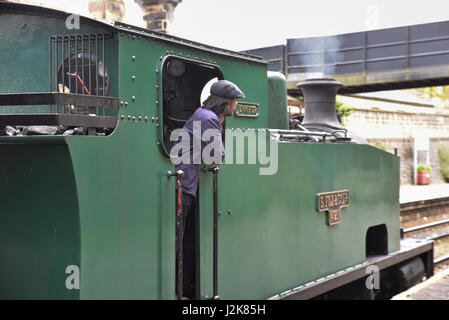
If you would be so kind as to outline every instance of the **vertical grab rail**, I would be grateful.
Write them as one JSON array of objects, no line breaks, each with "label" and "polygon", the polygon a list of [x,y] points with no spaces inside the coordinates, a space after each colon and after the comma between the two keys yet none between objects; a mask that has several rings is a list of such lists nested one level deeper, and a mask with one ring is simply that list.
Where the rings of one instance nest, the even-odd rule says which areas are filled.
[{"label": "vertical grab rail", "polygon": [[177,243],[176,270],[175,281],[176,295],[176,299],[182,300],[183,294],[183,238],[184,228],[183,223],[182,200],[182,188],[181,183],[182,177],[184,173],[181,169],[173,173],[170,170],[167,175],[168,179],[173,176],[176,177],[177,192],[176,197],[176,235]]},{"label": "vertical grab rail", "polygon": [[204,172],[213,172],[213,208],[214,212],[213,225],[213,295],[212,300],[219,300],[220,298],[218,294],[218,215],[219,217],[218,208],[218,177],[219,167],[214,167],[210,168],[203,168]]}]

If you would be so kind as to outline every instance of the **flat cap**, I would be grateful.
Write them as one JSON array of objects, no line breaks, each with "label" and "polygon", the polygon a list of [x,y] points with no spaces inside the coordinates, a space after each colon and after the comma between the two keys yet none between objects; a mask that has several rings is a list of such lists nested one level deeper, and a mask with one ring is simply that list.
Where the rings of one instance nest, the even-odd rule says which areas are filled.
[{"label": "flat cap", "polygon": [[239,98],[245,98],[245,94],[233,83],[229,81],[225,80],[219,80],[212,85],[210,91],[211,95],[212,95],[225,98],[232,98],[230,99]]}]

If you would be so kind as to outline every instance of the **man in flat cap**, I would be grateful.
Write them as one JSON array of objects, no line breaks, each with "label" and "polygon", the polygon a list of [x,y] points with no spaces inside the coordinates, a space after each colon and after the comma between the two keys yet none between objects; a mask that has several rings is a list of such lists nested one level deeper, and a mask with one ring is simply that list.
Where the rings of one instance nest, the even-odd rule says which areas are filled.
[{"label": "man in flat cap", "polygon": [[[201,156],[203,153],[203,149],[211,141],[202,141],[203,134],[207,129],[210,132],[216,132],[215,137],[210,137],[220,141],[221,148],[221,160],[224,156],[224,150],[221,138],[223,122],[226,116],[232,116],[236,108],[238,99],[245,97],[244,93],[232,82],[225,80],[219,80],[212,85],[210,91],[210,96],[204,101],[203,106],[197,109],[194,113],[187,121],[183,129],[189,133],[190,139],[190,157],[188,163],[181,163],[175,166],[175,170],[182,170],[184,173],[182,180],[183,210],[184,218],[183,271],[183,288],[184,296],[188,298],[195,298],[195,234],[194,230],[195,214],[194,205],[198,188],[199,166],[199,160],[193,158],[195,149],[194,144],[201,144]],[[196,130],[200,126],[200,130]]]}]

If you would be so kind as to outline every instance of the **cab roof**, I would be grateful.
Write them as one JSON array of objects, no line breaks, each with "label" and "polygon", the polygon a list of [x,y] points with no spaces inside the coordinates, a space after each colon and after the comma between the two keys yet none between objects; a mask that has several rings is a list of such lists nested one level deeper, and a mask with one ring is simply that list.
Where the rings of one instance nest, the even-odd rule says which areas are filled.
[{"label": "cab roof", "polygon": [[[79,18],[86,23],[93,24],[112,31],[130,34],[143,37],[151,38],[157,40],[169,42],[184,46],[211,52],[218,54],[246,60],[253,62],[264,64],[267,64],[267,61],[260,57],[252,55],[220,48],[219,48],[174,36],[158,32],[152,30],[131,25],[120,22],[116,22],[113,24],[83,16]],[[0,0],[0,13],[23,13],[64,18],[73,13],[60,10],[33,5],[19,3],[7,2]]]}]

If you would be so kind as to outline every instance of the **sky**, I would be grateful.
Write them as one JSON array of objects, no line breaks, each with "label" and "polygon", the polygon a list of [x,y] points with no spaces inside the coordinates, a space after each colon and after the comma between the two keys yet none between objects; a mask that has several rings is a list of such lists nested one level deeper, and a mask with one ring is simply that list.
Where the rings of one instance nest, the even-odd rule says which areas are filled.
[{"label": "sky", "polygon": [[[196,0],[183,0],[175,9],[174,22],[171,28],[172,34],[184,38],[219,47],[237,51],[287,43],[285,39],[330,35],[409,25],[449,20],[449,0],[428,0],[424,1],[404,0],[342,0],[338,1],[326,0]],[[51,4],[64,10],[87,15],[88,11],[88,0],[38,0],[39,2]],[[142,26],[140,7],[131,0],[125,0],[127,4],[125,19],[126,23]]]}]

